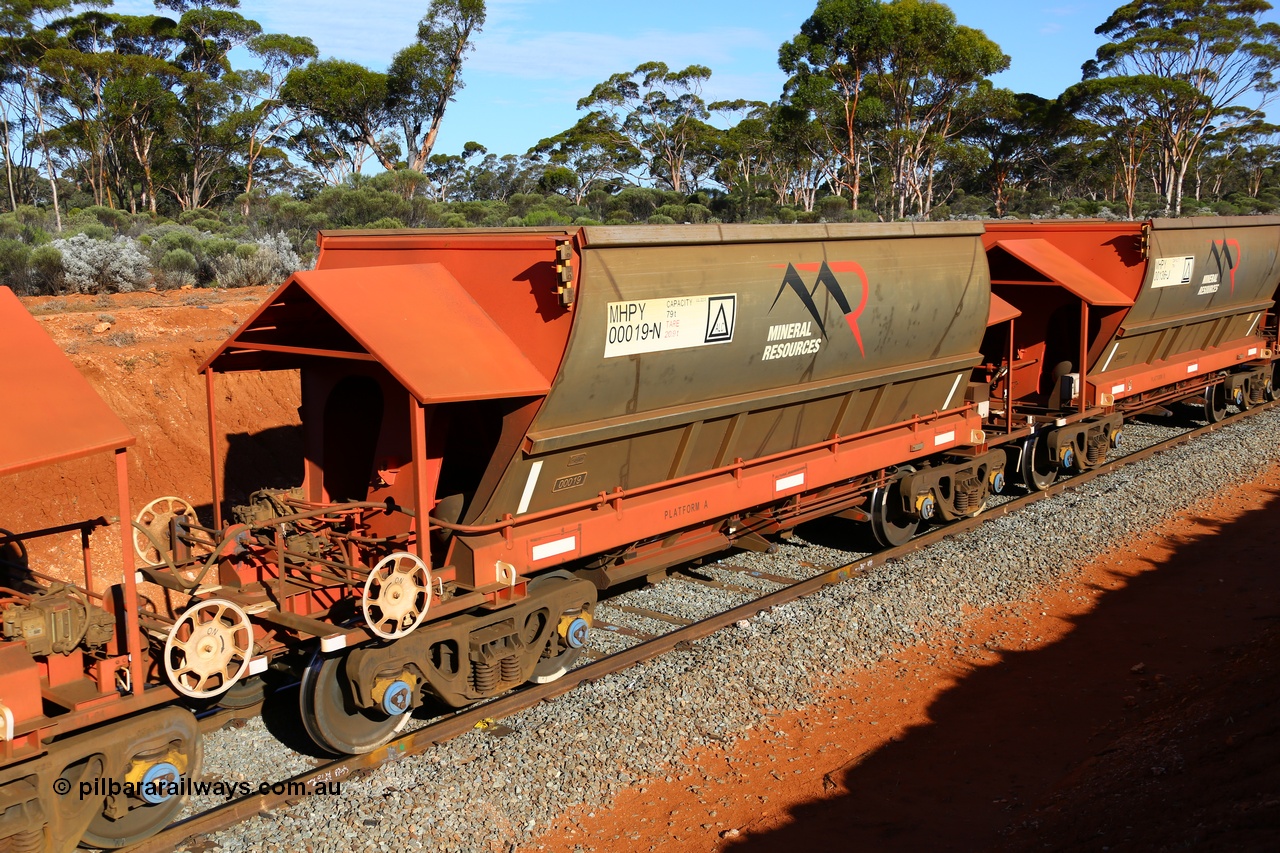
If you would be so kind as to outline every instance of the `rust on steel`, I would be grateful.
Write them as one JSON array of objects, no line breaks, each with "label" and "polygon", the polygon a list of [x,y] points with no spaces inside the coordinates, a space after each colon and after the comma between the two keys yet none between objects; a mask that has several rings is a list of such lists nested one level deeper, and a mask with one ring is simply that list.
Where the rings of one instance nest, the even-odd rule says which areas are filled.
[{"label": "rust on steel", "polygon": [[551,383],[444,267],[436,263],[383,266],[376,270],[312,270],[295,272],[201,367],[220,372],[232,370],[264,370],[300,367],[307,359],[328,358],[377,361],[422,404],[543,395]]},{"label": "rust on steel", "polygon": [[1026,264],[1044,277],[1047,283],[1059,284],[1089,304],[1104,306],[1131,306],[1134,300],[1087,266],[1073,258],[1055,244],[1044,238],[1002,238],[994,240],[994,245]]},{"label": "rust on steel", "polygon": [[1029,505],[1081,486],[1100,476],[1280,405],[1273,401],[1219,422],[1178,435],[994,508],[980,515],[933,529],[903,545],[876,553],[856,562],[831,569],[741,605],[638,644],[571,671],[555,682],[527,687],[483,704],[465,709],[389,743],[372,752],[341,759],[283,781],[296,785],[292,792],[253,794],[184,820],[129,849],[128,853],[160,853],[196,836],[224,830],[248,818],[282,807],[297,799],[297,784],[312,788],[319,784],[342,780],[353,773],[425,751],[494,720],[508,716],[564,694],[582,684],[625,669],[712,634],[725,627],[849,579]]},{"label": "rust on steel", "polygon": [[8,287],[0,287],[0,386],[6,390],[5,416],[0,417],[0,476],[133,445],[137,441],[120,419],[114,414]]}]

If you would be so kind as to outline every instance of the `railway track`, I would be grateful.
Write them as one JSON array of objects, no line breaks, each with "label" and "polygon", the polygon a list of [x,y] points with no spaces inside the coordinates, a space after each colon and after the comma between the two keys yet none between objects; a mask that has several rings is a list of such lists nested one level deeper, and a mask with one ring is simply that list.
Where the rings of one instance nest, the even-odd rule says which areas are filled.
[{"label": "railway track", "polygon": [[[1189,430],[1154,442],[1110,461],[1101,468],[1060,481],[1044,491],[1014,497],[988,509],[981,516],[929,530],[904,545],[875,553],[841,566],[808,566],[813,574],[800,580],[746,567],[716,564],[717,575],[731,578],[718,580],[698,574],[680,576],[680,581],[737,595],[757,593],[759,584],[787,585],[698,621],[649,608],[602,601],[602,610],[627,614],[647,624],[667,627],[664,633],[652,633],[600,618],[595,627],[628,640],[628,647],[583,664],[551,684],[534,685],[435,720],[368,754],[338,759],[276,783],[266,792],[252,794],[184,819],[130,850],[138,852],[168,850],[193,837],[227,829],[250,817],[292,804],[320,786],[357,777],[389,762],[423,752],[472,730],[494,727],[496,721],[566,693],[578,686],[689,645],[726,627],[878,567],[1027,506],[1082,486],[1098,477],[1276,407],[1272,402],[1232,416],[1221,422]],[[229,712],[208,718],[204,723],[210,729],[246,712]]]}]

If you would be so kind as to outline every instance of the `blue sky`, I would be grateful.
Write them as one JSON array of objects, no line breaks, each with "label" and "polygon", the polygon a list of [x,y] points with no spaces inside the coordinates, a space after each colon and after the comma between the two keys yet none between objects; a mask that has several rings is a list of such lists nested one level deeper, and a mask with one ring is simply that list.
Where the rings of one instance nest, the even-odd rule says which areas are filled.
[{"label": "blue sky", "polygon": [[[768,101],[777,99],[785,79],[777,64],[778,45],[794,36],[815,6],[814,0],[663,0],[619,3],[602,0],[488,0],[488,21],[462,71],[466,85],[447,112],[435,152],[456,153],[471,139],[498,154],[524,152],[539,140],[571,126],[580,115],[575,105],[597,82],[653,59],[678,69],[694,63],[709,66],[714,73],[703,93],[708,100],[739,98]],[[1081,63],[1092,57],[1102,40],[1092,32],[1123,0],[1068,0],[1044,3],[1003,0],[955,0],[949,3],[961,24],[981,29],[1011,57],[1011,69],[995,78],[998,85],[1051,98],[1079,79]],[[240,11],[271,31],[311,37],[322,55],[354,61],[384,71],[394,53],[412,41],[428,0],[242,0]],[[141,14],[155,10],[150,0],[116,0],[115,11]]]}]

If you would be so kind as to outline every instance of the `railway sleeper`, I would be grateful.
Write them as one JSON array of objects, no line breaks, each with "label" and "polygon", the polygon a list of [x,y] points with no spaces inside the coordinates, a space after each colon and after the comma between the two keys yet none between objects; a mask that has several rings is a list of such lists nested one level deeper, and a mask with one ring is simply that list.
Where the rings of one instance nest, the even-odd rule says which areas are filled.
[{"label": "railway sleeper", "polygon": [[594,584],[559,572],[532,579],[528,599],[493,612],[465,614],[438,626],[426,626],[387,645],[356,648],[347,655],[344,672],[354,704],[359,708],[399,714],[418,706],[429,694],[456,708],[503,692],[529,680],[550,680],[584,644],[597,596]]}]

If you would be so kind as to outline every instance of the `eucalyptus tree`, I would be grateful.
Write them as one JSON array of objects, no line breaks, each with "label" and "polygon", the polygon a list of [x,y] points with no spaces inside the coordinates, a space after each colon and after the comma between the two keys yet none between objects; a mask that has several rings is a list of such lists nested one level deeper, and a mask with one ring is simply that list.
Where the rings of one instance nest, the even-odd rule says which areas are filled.
[{"label": "eucalyptus tree", "polygon": [[958,24],[954,13],[945,5],[927,0],[893,0],[882,5],[886,42],[868,84],[884,106],[886,126],[880,139],[893,187],[897,217],[913,212],[926,216],[933,205],[933,178],[944,145],[963,133],[979,112],[965,106],[965,100],[973,96],[982,80],[1008,67],[1009,59],[982,31]]},{"label": "eucalyptus tree", "polygon": [[611,117],[599,111],[592,111],[578,120],[573,126],[558,134],[541,140],[528,150],[527,156],[546,162],[548,174],[551,169],[566,170],[573,180],[557,179],[556,191],[566,190],[575,205],[581,205],[587,194],[612,180],[630,176],[642,162],[641,153],[628,137],[618,133]]},{"label": "eucalyptus tree", "polygon": [[691,181],[696,187],[698,175],[706,168],[706,161],[701,159],[713,130],[706,122],[711,113],[702,95],[702,88],[713,72],[705,66],[693,65],[674,72],[663,62],[645,62],[633,71],[615,74],[593,88],[590,94],[579,101],[577,108],[596,111],[595,127],[606,128],[614,140],[613,145],[621,151],[629,147],[636,151],[653,179],[677,192],[684,192]]},{"label": "eucalyptus tree", "polygon": [[169,143],[159,152],[167,173],[163,187],[184,210],[205,207],[234,186],[230,181],[229,166],[237,146],[235,122],[231,119],[236,107],[232,86],[226,78],[232,70],[229,53],[235,48],[244,46],[262,33],[261,25],[237,12],[240,0],[156,0],[157,7],[175,13],[166,33],[174,48],[169,60],[177,69],[176,105],[168,117],[167,134]]},{"label": "eucalyptus tree", "polygon": [[299,125],[289,141],[289,147],[332,186],[340,185],[353,175],[360,174],[369,157],[375,157],[387,168],[395,168],[401,151],[390,136],[391,118],[387,109],[387,76],[353,62],[334,59],[313,61],[288,73],[281,89],[281,99],[298,117]]},{"label": "eucalyptus tree", "polygon": [[473,38],[480,33],[486,18],[486,10],[484,0],[432,0],[427,13],[419,24],[416,41],[395,55],[388,70],[386,110],[398,126],[403,139],[408,168],[422,172],[429,161],[448,105],[463,87],[461,72],[464,58],[473,48]]},{"label": "eucalyptus tree", "polygon": [[296,124],[296,115],[285,102],[282,91],[289,72],[316,58],[317,50],[309,38],[280,34],[263,34],[251,38],[246,45],[261,67],[233,71],[227,75],[226,82],[231,92],[233,109],[229,118],[240,145],[238,157],[244,168],[242,215],[248,218],[256,180],[263,162],[284,158],[281,147],[287,144],[290,128]]},{"label": "eucalyptus tree", "polygon": [[820,0],[811,16],[802,23],[799,35],[779,48],[779,67],[790,75],[785,91],[789,104],[813,114],[829,149],[839,156],[842,167],[831,175],[832,188],[849,190],[854,210],[858,206],[861,189],[862,167],[867,148],[866,107],[866,81],[877,69],[886,52],[889,40],[884,4],[878,0]]},{"label": "eucalyptus tree", "polygon": [[1109,161],[1115,170],[1123,193],[1128,217],[1132,219],[1135,213],[1135,202],[1143,170],[1149,166],[1149,154],[1158,141],[1159,125],[1154,117],[1159,109],[1159,93],[1164,86],[1163,82],[1148,75],[1095,78],[1070,87],[1060,100],[1083,121],[1077,128],[1078,135],[1104,142]]},{"label": "eucalyptus tree", "polygon": [[1058,135],[1050,119],[1052,102],[1031,93],[1015,93],[1008,89],[994,87],[984,81],[967,104],[976,114],[964,135],[965,139],[982,152],[984,161],[979,168],[980,177],[991,194],[996,218],[1008,214],[1009,188],[1028,179],[1043,162],[1045,152],[1055,144]]},{"label": "eucalyptus tree", "polygon": [[1184,181],[1207,134],[1261,114],[1276,92],[1275,72],[1280,65],[1280,25],[1262,21],[1262,15],[1272,8],[1265,0],[1133,0],[1115,10],[1095,31],[1109,39],[1083,68],[1085,78],[1128,78],[1128,85],[1145,87],[1144,100],[1149,103],[1157,137],[1160,188],[1167,206],[1176,214],[1181,213]]},{"label": "eucalyptus tree", "polygon": [[[55,46],[61,37],[52,27],[53,22],[71,12],[76,5],[75,0],[25,0],[0,4],[0,68],[5,94],[5,152],[11,204],[16,206],[19,195],[16,186],[24,170],[13,166],[13,148],[37,149],[41,152],[58,230],[62,229],[56,167],[50,142],[47,106],[54,97],[50,80],[46,77],[41,62],[48,50]],[[9,121],[10,111],[16,112],[18,126],[15,133]],[[101,0],[95,5],[102,5],[109,0]]]},{"label": "eucalyptus tree", "polygon": [[427,169],[449,103],[463,87],[462,64],[487,18],[484,0],[431,0],[426,16],[420,21],[414,43],[396,52],[386,73],[373,71],[355,63],[332,59],[316,60],[288,72],[281,90],[282,99],[298,114],[301,124],[294,134],[291,147],[333,185],[360,171],[364,162],[372,155],[386,171],[407,168],[420,173]]}]

